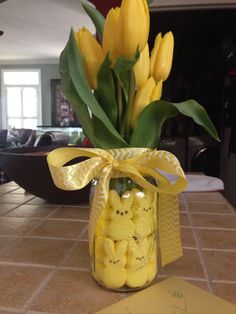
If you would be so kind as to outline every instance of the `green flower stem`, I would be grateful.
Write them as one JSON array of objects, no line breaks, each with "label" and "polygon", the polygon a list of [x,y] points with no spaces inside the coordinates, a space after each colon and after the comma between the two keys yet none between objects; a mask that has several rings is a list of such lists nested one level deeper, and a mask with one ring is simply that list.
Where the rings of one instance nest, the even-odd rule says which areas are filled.
[{"label": "green flower stem", "polygon": [[129,138],[130,134],[130,123],[132,110],[133,100],[134,102],[135,88],[135,79],[133,69],[131,69],[130,72],[130,79],[128,101],[126,110],[124,120],[122,127],[122,133],[121,131],[122,138],[125,133],[126,139],[124,140],[127,140]]},{"label": "green flower stem", "polygon": [[118,130],[120,130],[121,132],[122,120],[123,109],[122,98],[122,94],[121,85],[118,78],[117,79],[117,98],[118,114]]}]

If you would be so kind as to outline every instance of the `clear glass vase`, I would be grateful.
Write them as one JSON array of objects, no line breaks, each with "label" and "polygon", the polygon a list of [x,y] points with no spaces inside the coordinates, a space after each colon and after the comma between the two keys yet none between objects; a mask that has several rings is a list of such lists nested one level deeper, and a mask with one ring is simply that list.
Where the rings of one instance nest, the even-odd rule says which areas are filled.
[{"label": "clear glass vase", "polygon": [[[110,184],[107,205],[103,210],[95,229],[95,233],[93,241],[93,248],[91,253],[91,269],[93,277],[102,285],[110,289],[122,291],[137,290],[147,286],[156,277],[157,271],[157,239],[156,234],[157,224],[156,220],[157,212],[157,193],[146,190],[136,184],[128,178],[119,178],[111,179]],[[96,187],[96,180],[92,186],[92,192]],[[92,193],[92,198],[95,193]]]}]

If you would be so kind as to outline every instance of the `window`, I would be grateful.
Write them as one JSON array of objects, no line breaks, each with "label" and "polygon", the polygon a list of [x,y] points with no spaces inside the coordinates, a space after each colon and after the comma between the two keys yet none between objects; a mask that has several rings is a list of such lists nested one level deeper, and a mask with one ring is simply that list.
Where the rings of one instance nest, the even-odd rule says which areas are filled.
[{"label": "window", "polygon": [[40,70],[2,70],[3,112],[3,127],[8,128],[28,128],[35,129],[38,124],[41,124],[41,89]]}]

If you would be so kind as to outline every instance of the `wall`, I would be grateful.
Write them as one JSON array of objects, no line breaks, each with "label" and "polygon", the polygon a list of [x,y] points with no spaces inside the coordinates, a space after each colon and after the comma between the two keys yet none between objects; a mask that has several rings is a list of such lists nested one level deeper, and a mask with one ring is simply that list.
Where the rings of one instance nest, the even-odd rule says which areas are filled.
[{"label": "wall", "polygon": [[[42,99],[42,124],[45,125],[51,125],[51,97],[50,80],[52,79],[56,79],[60,78],[58,66],[58,64],[34,64],[30,65],[26,64],[28,65],[0,65],[0,71],[3,69],[40,69],[41,71]],[[2,126],[2,114],[1,109],[2,111],[1,101],[2,97],[1,92],[1,88],[0,91],[0,130]],[[1,75],[0,77],[0,87],[1,85]]]}]

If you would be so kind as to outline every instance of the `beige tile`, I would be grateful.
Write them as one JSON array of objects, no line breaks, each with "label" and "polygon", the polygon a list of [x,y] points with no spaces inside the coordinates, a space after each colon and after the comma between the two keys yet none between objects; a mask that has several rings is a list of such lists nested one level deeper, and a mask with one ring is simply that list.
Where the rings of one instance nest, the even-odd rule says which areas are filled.
[{"label": "beige tile", "polygon": [[87,223],[83,222],[72,221],[54,220],[49,220],[44,222],[38,227],[34,230],[32,232],[30,235],[37,236],[49,237],[53,237],[71,239],[78,239],[81,233],[87,225]]},{"label": "beige tile", "polygon": [[2,253],[11,247],[18,239],[17,237],[10,237],[0,236],[0,262],[2,259]]},{"label": "beige tile", "polygon": [[9,186],[5,184],[1,185],[0,186],[0,195],[7,193],[8,193],[17,189],[17,187],[15,186]]},{"label": "beige tile", "polygon": [[182,245],[185,246],[192,247],[196,247],[196,242],[194,238],[193,231],[191,228],[187,228],[181,227],[181,233]]},{"label": "beige tile", "polygon": [[64,240],[44,239],[29,238],[25,238],[19,242],[12,248],[8,250],[5,250],[4,255],[3,253],[0,260],[12,262],[39,264],[54,266],[59,264],[68,252],[72,247],[74,243],[73,241]]},{"label": "beige tile", "polygon": [[229,214],[227,213],[232,213],[230,208],[229,207],[226,203],[215,203],[199,202],[188,202],[188,207],[190,211],[196,213],[200,212],[209,213],[224,213]]},{"label": "beige tile", "polygon": [[188,216],[188,214],[186,213],[180,213],[180,225],[183,226],[190,226],[190,222]]},{"label": "beige tile", "polygon": [[27,204],[34,205],[56,205],[58,204],[54,204],[47,201],[41,198],[35,197],[34,198],[28,201]]},{"label": "beige tile", "polygon": [[20,206],[8,213],[6,216],[16,217],[35,218],[45,218],[51,214],[57,207],[58,206],[36,205],[29,205],[25,204],[25,205]]},{"label": "beige tile", "polygon": [[10,218],[5,217],[1,217],[0,220],[0,234],[17,236],[22,235],[24,235],[35,227],[39,222],[38,220],[28,219],[22,218],[8,217]]},{"label": "beige tile", "polygon": [[11,193],[22,194],[30,195],[31,194],[24,189],[22,188],[18,188],[12,191],[11,192]]},{"label": "beige tile", "polygon": [[45,278],[49,272],[49,270],[45,269],[36,268],[30,267],[8,266],[4,265],[0,265],[0,280],[1,284],[0,295],[0,305],[3,307],[10,307],[21,308],[25,304],[41,283]]},{"label": "beige tile", "polygon": [[0,204],[0,216],[4,215],[9,211],[19,206],[18,204]]},{"label": "beige tile", "polygon": [[197,234],[202,248],[219,249],[225,249],[236,250],[236,230],[234,231],[220,230],[200,229],[196,229]]},{"label": "beige tile", "polygon": [[20,204],[28,201],[34,198],[33,197],[32,195],[26,195],[10,193],[11,194],[7,193],[9,194],[5,194],[1,196],[0,197],[0,203],[5,203],[16,204]]},{"label": "beige tile", "polygon": [[120,293],[108,291],[99,286],[92,278],[89,272],[69,271],[61,270],[63,271],[58,271],[32,305],[30,309],[37,311],[48,312],[54,314],[81,314],[92,313],[120,300],[123,297]]},{"label": "beige tile", "polygon": [[211,280],[225,280],[236,281],[236,252],[218,251],[202,251],[202,253],[207,269],[209,275]]},{"label": "beige tile", "polygon": [[192,218],[193,224],[195,227],[202,227],[221,228],[232,229],[236,229],[236,216],[234,215],[220,215],[196,214],[192,214]]},{"label": "beige tile", "polygon": [[82,207],[74,206],[76,207],[68,206],[64,206],[57,210],[50,218],[68,219],[87,220],[89,219],[90,210],[88,206],[86,207]]},{"label": "beige tile", "polygon": [[184,196],[188,203],[189,202],[193,201],[200,202],[212,202],[217,203],[221,202],[225,203],[225,200],[223,196],[220,192],[200,192],[202,193],[194,192],[187,192],[183,194],[185,195]]},{"label": "beige tile", "polygon": [[236,284],[226,283],[212,283],[212,286],[214,294],[234,304],[236,304]]},{"label": "beige tile", "polygon": [[170,276],[171,275],[186,277],[201,278],[205,279],[205,276],[203,270],[197,250],[188,249],[184,249],[184,256],[175,261],[165,266],[160,268],[160,274],[166,275]]},{"label": "beige tile", "polygon": [[74,267],[78,268],[89,269],[90,268],[89,249],[88,242],[86,241],[80,241],[76,247],[73,251],[62,265],[62,266],[69,267]]},{"label": "beige tile", "polygon": [[16,182],[12,181],[7,182],[9,183],[4,183],[3,186],[12,186],[19,187],[19,186]]}]

